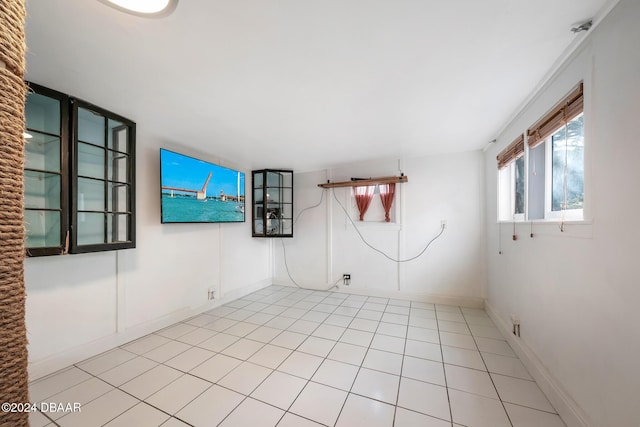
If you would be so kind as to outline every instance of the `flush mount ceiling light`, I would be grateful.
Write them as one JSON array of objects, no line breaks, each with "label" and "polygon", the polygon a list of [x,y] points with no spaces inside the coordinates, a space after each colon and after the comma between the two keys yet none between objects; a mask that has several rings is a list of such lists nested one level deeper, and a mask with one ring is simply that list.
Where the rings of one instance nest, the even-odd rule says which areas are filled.
[{"label": "flush mount ceiling light", "polygon": [[127,13],[139,16],[148,17],[162,17],[170,15],[175,9],[179,0],[97,0],[114,8]]}]

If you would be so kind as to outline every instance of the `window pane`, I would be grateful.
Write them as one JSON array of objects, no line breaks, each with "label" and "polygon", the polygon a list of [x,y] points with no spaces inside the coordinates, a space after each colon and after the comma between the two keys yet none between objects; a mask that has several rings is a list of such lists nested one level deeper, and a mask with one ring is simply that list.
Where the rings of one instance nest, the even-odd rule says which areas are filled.
[{"label": "window pane", "polygon": [[267,202],[278,202],[282,199],[281,198],[280,196],[281,192],[279,188],[267,188]]},{"label": "window pane", "polygon": [[498,189],[499,193],[498,200],[498,220],[503,221],[511,220],[513,216],[512,212],[511,197],[511,167],[505,167],[498,170]]},{"label": "window pane", "polygon": [[94,146],[82,143],[78,143],[78,175],[82,176],[98,178],[99,179],[104,179],[104,162],[105,150]]},{"label": "window pane", "polygon": [[262,203],[263,201],[263,189],[261,188],[259,189],[254,190],[254,202],[257,203]]},{"label": "window pane", "polygon": [[104,214],[100,213],[92,213],[78,212],[77,239],[77,245],[97,244],[104,243]]},{"label": "window pane", "polygon": [[109,214],[107,217],[107,237],[108,243],[113,243],[124,242],[129,241],[129,235],[128,231],[129,225],[129,215],[123,214]]},{"label": "window pane", "polygon": [[108,151],[108,179],[112,181],[116,181],[124,183],[128,183],[128,166],[129,156],[118,152]]},{"label": "window pane", "polygon": [[46,96],[34,93],[30,93],[27,97],[27,101],[25,105],[25,115],[28,129],[31,130],[44,132],[56,135],[60,135],[61,127],[60,120],[60,101]]},{"label": "window pane", "polygon": [[108,122],[109,129],[108,130],[108,148],[125,153],[129,152],[128,151],[127,139],[128,135],[128,127],[121,123],[111,119],[109,119]]},{"label": "window pane", "polygon": [[530,148],[528,158],[529,162],[528,181],[528,212],[527,216],[529,220],[544,219],[545,211],[545,157],[546,141],[533,148]]},{"label": "window pane", "polygon": [[78,178],[78,211],[104,211],[104,182],[92,179]]},{"label": "window pane", "polygon": [[281,173],[282,177],[282,186],[291,188],[293,185],[293,174],[289,172],[283,172]]},{"label": "window pane", "polygon": [[278,187],[283,186],[283,176],[281,173],[273,172],[268,172],[267,175],[267,187]]},{"label": "window pane", "polygon": [[553,151],[552,156],[552,211],[576,209],[582,209],[584,201],[584,148],[583,125],[583,115],[580,116],[568,123],[567,127],[562,128],[552,136]]},{"label": "window pane", "polygon": [[274,235],[283,233],[281,226],[281,221],[275,212],[268,212],[268,218],[266,221],[266,231],[267,235]]},{"label": "window pane", "polygon": [[254,182],[253,184],[254,188],[263,188],[263,174],[261,173],[255,173],[257,174],[253,174],[253,178]]},{"label": "window pane", "polygon": [[282,205],[282,218],[292,219],[293,218],[292,205],[293,204],[287,203],[286,203]]},{"label": "window pane", "polygon": [[515,203],[514,210],[514,214],[524,214],[524,200],[525,196],[524,183],[525,182],[524,175],[524,156],[522,156],[515,161],[515,183],[514,187],[515,191],[514,198]]},{"label": "window pane", "polygon": [[105,145],[104,136],[105,118],[89,110],[82,108],[78,108],[78,139],[81,141],[94,144],[94,145],[103,146]]},{"label": "window pane", "polygon": [[31,131],[32,138],[26,140],[25,147],[25,168],[49,171],[54,172],[60,172],[60,138],[47,135]]},{"label": "window pane", "polygon": [[287,202],[291,202],[293,199],[293,189],[291,188],[284,188],[282,191],[282,201]]},{"label": "window pane", "polygon": [[128,212],[128,186],[121,184],[108,184],[108,211],[115,212]]},{"label": "window pane", "polygon": [[27,208],[54,209],[60,209],[60,193],[61,189],[60,180],[60,175],[54,174],[37,172],[25,170],[24,194],[25,206]]},{"label": "window pane", "polygon": [[61,227],[60,222],[60,212],[56,211],[48,211],[26,210],[25,213],[26,239],[26,247],[31,248],[60,246]]}]

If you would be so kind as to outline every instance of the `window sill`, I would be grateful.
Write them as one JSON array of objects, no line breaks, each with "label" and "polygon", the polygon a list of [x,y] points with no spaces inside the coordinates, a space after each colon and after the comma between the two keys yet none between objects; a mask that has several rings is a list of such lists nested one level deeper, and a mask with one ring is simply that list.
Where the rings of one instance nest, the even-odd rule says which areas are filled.
[{"label": "window sill", "polygon": [[[511,235],[511,229],[518,237],[527,237],[527,240],[541,237],[554,238],[566,238],[589,239],[593,239],[593,220],[572,220],[562,221],[555,219],[550,220],[540,220],[512,222],[502,221],[498,222],[498,227],[503,235],[506,233]],[[506,228],[501,226],[506,224]],[[520,241],[520,239],[515,240]]]},{"label": "window sill", "polygon": [[498,225],[502,225],[507,224],[507,225],[520,224],[547,225],[551,225],[558,226],[563,224],[568,225],[593,225],[593,219],[574,220],[576,219],[561,221],[563,220],[555,219],[541,220],[514,220],[516,221],[508,220],[499,220],[496,222]]},{"label": "window sill", "polygon": [[377,227],[384,228],[392,230],[399,230],[402,228],[400,223],[393,222],[377,221],[362,221],[354,220],[355,225],[359,228],[368,228]]}]

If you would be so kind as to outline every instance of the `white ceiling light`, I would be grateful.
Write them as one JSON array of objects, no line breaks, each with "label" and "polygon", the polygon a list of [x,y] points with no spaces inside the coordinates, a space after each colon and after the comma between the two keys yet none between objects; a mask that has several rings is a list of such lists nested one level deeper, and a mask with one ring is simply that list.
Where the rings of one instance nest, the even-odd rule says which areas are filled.
[{"label": "white ceiling light", "polygon": [[139,16],[152,17],[161,17],[169,15],[176,8],[178,0],[98,0],[101,2],[119,10]]}]

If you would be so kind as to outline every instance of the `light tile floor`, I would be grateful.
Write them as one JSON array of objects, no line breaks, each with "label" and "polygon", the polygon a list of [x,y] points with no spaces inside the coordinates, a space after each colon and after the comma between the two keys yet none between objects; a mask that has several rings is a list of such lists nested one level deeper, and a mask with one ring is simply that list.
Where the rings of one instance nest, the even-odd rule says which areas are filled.
[{"label": "light tile floor", "polygon": [[81,403],[81,412],[31,413],[31,427],[53,426],[166,427],[192,426],[309,427],[313,426],[422,427],[531,427],[535,426],[560,427],[565,425],[484,310],[373,297],[272,286],[82,362],[29,384],[33,402]]}]

